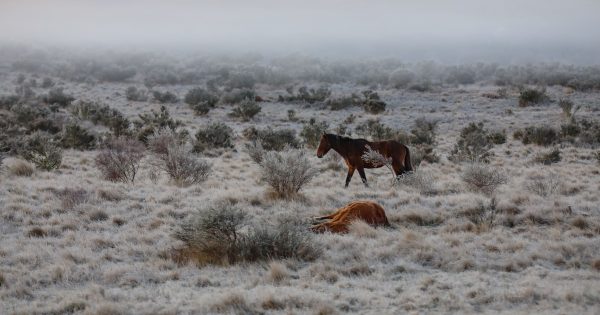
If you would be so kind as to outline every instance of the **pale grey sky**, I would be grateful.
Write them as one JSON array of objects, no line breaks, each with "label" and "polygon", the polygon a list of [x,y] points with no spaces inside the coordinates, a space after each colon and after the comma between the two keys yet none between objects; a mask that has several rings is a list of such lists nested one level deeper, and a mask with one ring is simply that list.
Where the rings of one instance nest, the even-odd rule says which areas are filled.
[{"label": "pale grey sky", "polygon": [[263,51],[328,50],[365,52],[374,51],[402,51],[417,54],[421,49],[424,53],[454,51],[512,49],[527,53],[529,46],[543,55],[545,49],[555,49],[550,53],[568,57],[574,54],[592,54],[600,50],[600,0],[492,0],[417,0],[299,0],[289,1],[261,0],[253,1],[129,0],[0,0],[0,42],[98,45],[120,47],[207,47]]}]

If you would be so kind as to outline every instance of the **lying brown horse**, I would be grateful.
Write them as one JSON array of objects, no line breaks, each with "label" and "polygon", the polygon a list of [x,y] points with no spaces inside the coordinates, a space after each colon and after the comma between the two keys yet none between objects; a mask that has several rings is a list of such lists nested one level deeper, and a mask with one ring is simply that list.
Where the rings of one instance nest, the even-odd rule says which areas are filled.
[{"label": "lying brown horse", "polygon": [[372,226],[382,226],[389,227],[390,225],[384,210],[379,204],[371,201],[355,201],[339,209],[333,214],[326,216],[315,218],[317,220],[329,220],[329,221],[313,225],[311,229],[315,232],[320,233],[328,231],[334,233],[347,233],[352,222],[356,220],[361,220]]},{"label": "lying brown horse", "polygon": [[367,150],[367,146],[383,155],[384,157],[392,159],[392,167],[396,176],[412,171],[409,151],[407,147],[399,142],[392,140],[386,141],[370,142],[364,139],[354,139],[342,136],[331,134],[323,134],[320,139],[320,143],[317,150],[317,157],[322,158],[331,148],[343,157],[348,169],[345,185],[347,188],[356,169],[358,171],[364,184],[368,187],[367,181],[364,168],[378,168],[382,166],[381,164],[375,165],[370,162],[364,161],[362,157]]}]

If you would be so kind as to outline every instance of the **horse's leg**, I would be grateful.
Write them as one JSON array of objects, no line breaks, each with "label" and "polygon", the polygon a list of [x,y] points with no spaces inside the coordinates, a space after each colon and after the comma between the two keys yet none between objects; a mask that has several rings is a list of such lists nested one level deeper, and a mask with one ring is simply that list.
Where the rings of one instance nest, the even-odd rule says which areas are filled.
[{"label": "horse's leg", "polygon": [[347,175],[345,183],[345,188],[347,188],[348,187],[355,170],[356,169],[352,166],[349,166]]},{"label": "horse's leg", "polygon": [[364,168],[359,166],[358,171],[361,177],[362,181],[366,187],[369,187],[367,181],[366,176],[364,170]]}]

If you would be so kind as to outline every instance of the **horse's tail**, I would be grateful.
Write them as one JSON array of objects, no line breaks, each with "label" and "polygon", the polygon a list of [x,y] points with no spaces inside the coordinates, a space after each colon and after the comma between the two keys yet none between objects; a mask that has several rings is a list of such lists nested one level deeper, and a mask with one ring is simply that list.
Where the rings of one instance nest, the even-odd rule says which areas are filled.
[{"label": "horse's tail", "polygon": [[406,150],[406,152],[404,160],[404,171],[406,172],[410,172],[413,170],[411,162],[410,154],[409,150],[407,146],[404,146]]}]

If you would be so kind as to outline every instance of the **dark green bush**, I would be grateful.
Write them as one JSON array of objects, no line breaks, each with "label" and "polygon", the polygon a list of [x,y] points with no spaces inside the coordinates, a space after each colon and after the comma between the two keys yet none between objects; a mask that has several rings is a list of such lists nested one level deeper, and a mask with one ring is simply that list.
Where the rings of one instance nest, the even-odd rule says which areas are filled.
[{"label": "dark green bush", "polygon": [[334,111],[339,110],[345,109],[350,107],[362,105],[362,101],[360,97],[357,95],[353,93],[351,96],[332,99],[327,100],[327,102],[326,102],[330,109]]},{"label": "dark green bush", "polygon": [[163,92],[157,91],[153,91],[153,98],[160,103],[164,104],[165,103],[176,103],[179,101],[178,97],[174,94],[168,91]]},{"label": "dark green bush", "polygon": [[127,100],[132,101],[137,101],[142,102],[147,101],[148,97],[146,91],[143,91],[134,86],[131,86],[126,89],[126,96]]},{"label": "dark green bush", "polygon": [[369,90],[366,91],[362,91],[365,98],[363,101],[362,105],[365,111],[372,114],[378,114],[386,110],[386,103],[380,99],[379,95],[376,92]]},{"label": "dark green bush", "polygon": [[553,149],[552,151],[538,154],[535,158],[535,162],[540,163],[546,165],[551,165],[549,164],[557,163],[561,161],[561,157],[560,153],[561,153],[559,149]]},{"label": "dark green bush", "polygon": [[310,148],[316,148],[320,141],[321,135],[327,131],[328,126],[327,122],[323,121],[318,122],[312,117],[307,124],[304,124],[303,128],[299,136],[304,139],[304,144]]},{"label": "dark green bush", "polygon": [[488,136],[489,139],[492,143],[497,145],[506,143],[506,135],[504,131],[497,131],[495,132],[490,132]]},{"label": "dark green bush", "polygon": [[456,144],[451,152],[450,159],[454,161],[487,162],[490,155],[490,150],[493,146],[493,143],[490,138],[488,132],[484,127],[484,123],[480,122],[478,123],[471,123],[466,127],[462,129]]},{"label": "dark green bush", "polygon": [[136,131],[137,139],[143,142],[143,143],[147,143],[148,136],[153,134],[164,129],[168,129],[174,131],[179,127],[183,125],[182,121],[175,120],[171,117],[169,112],[165,106],[161,106],[159,113],[153,110],[149,113],[144,113],[139,115],[140,120],[133,121]]},{"label": "dark green bush", "polygon": [[246,89],[238,89],[225,94],[221,97],[221,102],[225,104],[237,104],[241,102],[246,99],[253,100],[257,101],[256,100],[256,94],[254,90]]},{"label": "dark green bush", "polygon": [[370,138],[374,141],[377,141],[395,139],[399,137],[399,132],[383,124],[377,119],[370,119],[356,126],[355,131],[358,135],[368,138]]},{"label": "dark green bush", "polygon": [[71,122],[65,126],[62,137],[61,141],[63,148],[72,148],[82,150],[90,150],[95,148],[96,144],[96,137],[85,129],[73,122]]},{"label": "dark green bush", "polygon": [[296,132],[292,129],[279,129],[275,130],[269,127],[262,129],[257,129],[253,127],[244,130],[244,135],[248,140],[260,143],[263,149],[267,151],[280,151],[287,147],[296,148],[300,148],[300,143],[296,136]]},{"label": "dark green bush", "polygon": [[435,143],[437,121],[433,121],[422,118],[415,119],[414,127],[410,130],[412,134],[410,138],[412,144],[421,145],[419,144],[434,145]]},{"label": "dark green bush", "polygon": [[214,108],[219,99],[213,94],[202,88],[194,88],[187,92],[184,100],[192,109],[196,114],[200,115],[204,115],[208,113],[212,107]]},{"label": "dark green bush", "polygon": [[528,127],[522,130],[521,133],[515,133],[515,136],[519,136],[519,137],[523,144],[528,144],[533,143],[539,145],[548,146],[557,143],[560,139],[559,134],[554,128],[547,126],[531,126],[533,127]]},{"label": "dark green bush", "polygon": [[21,156],[28,161],[36,165],[37,168],[48,171],[59,168],[62,162],[62,151],[58,146],[58,144],[53,141],[53,139],[46,134],[40,133],[35,133],[28,138],[24,146],[20,151]]},{"label": "dark green bush", "polygon": [[243,121],[249,121],[257,114],[262,110],[261,106],[256,103],[253,99],[245,99],[238,104],[233,110],[230,114],[233,117],[239,118]]},{"label": "dark green bush", "polygon": [[131,123],[121,112],[108,106],[93,102],[80,102],[71,105],[71,112],[73,115],[85,120],[89,120],[95,124],[100,124],[109,128],[113,133],[117,137],[128,134]]},{"label": "dark green bush", "polygon": [[233,148],[233,131],[230,127],[223,123],[218,122],[216,123],[212,123],[203,128],[199,129],[195,136],[196,140],[194,147],[194,152],[201,152],[208,149],[225,148]]},{"label": "dark green bush", "polygon": [[326,87],[320,87],[317,89],[312,88],[310,89],[304,86],[299,88],[295,95],[292,90],[287,91],[292,95],[286,96],[279,95],[279,102],[305,102],[311,104],[318,102],[324,102],[331,94],[331,90]]},{"label": "dark green bush", "polygon": [[535,89],[527,88],[520,91],[519,100],[519,107],[525,107],[540,104],[548,101],[549,99],[545,92],[545,88],[539,89]]},{"label": "dark green bush", "polygon": [[49,91],[47,95],[43,97],[43,101],[47,103],[48,104],[57,104],[62,107],[65,107],[69,105],[74,99],[74,97],[70,95],[65,94],[63,90],[63,88],[54,88]]}]

